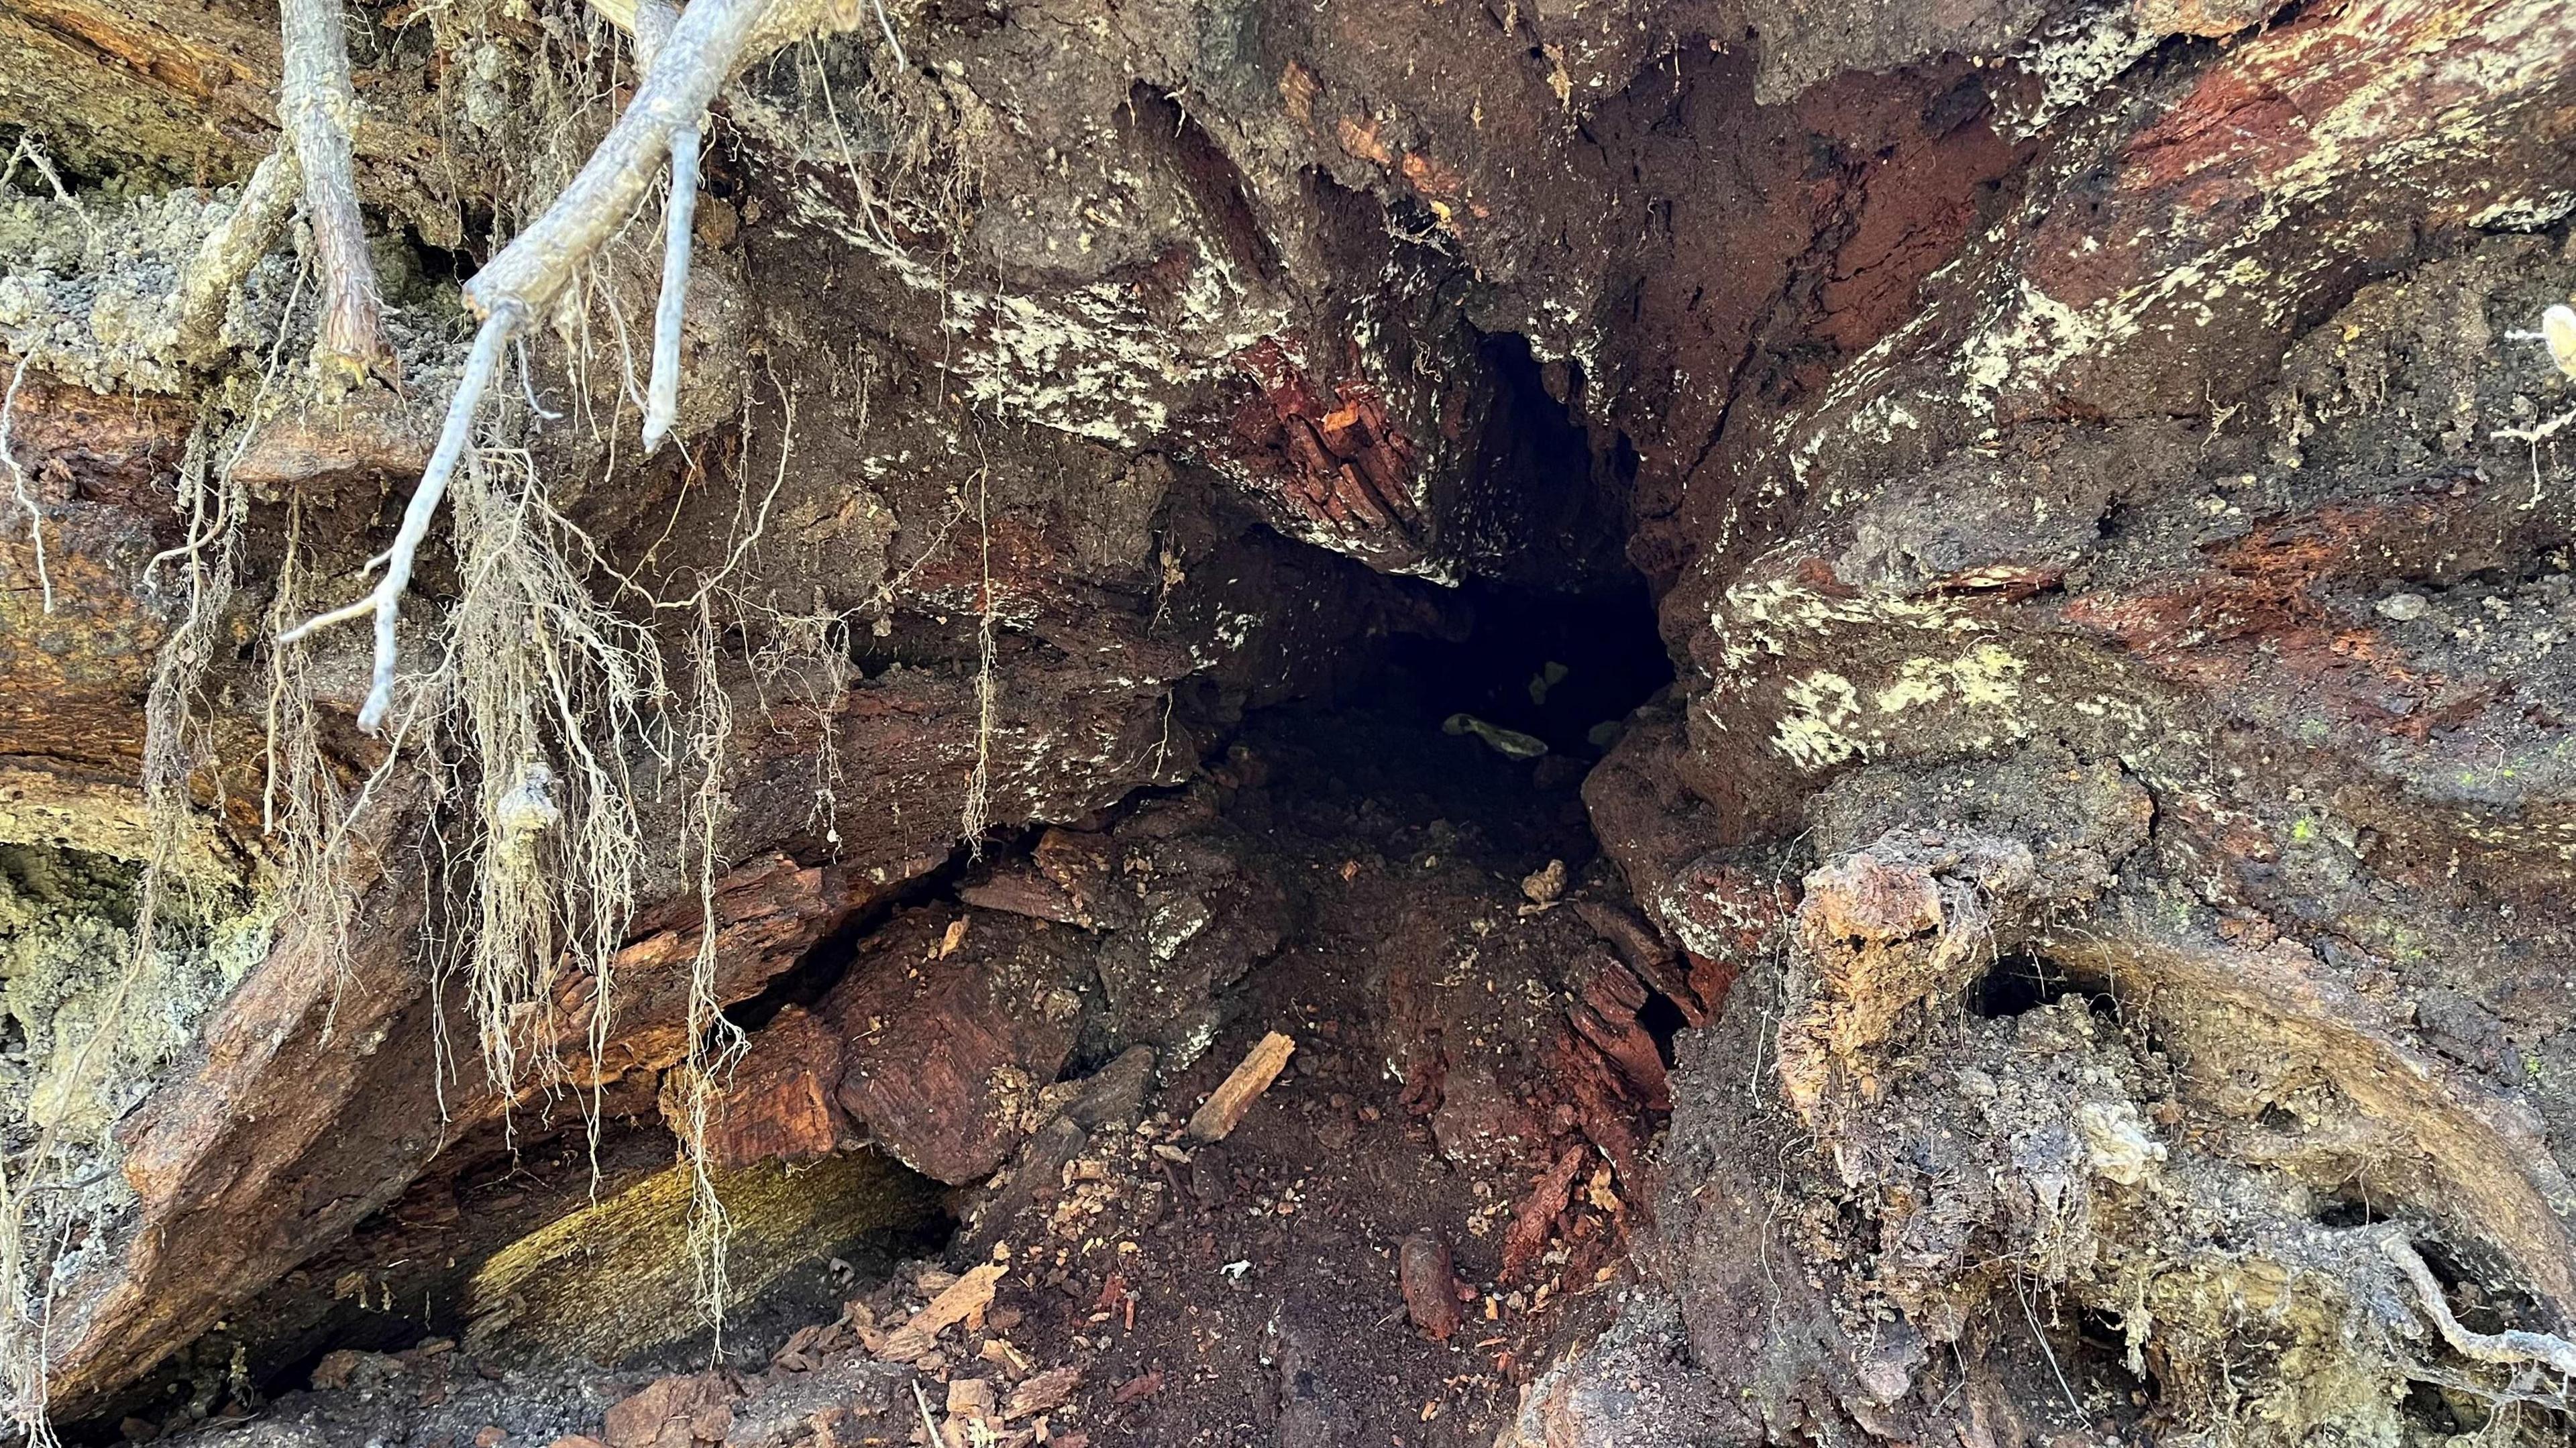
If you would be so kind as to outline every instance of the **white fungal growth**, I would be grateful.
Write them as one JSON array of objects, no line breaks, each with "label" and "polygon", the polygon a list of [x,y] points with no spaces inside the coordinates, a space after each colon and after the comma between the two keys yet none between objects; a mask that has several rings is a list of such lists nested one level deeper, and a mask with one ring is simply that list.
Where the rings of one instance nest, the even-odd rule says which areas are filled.
[{"label": "white fungal growth", "polygon": [[497,845],[507,848],[532,844],[535,838],[560,822],[563,813],[553,798],[555,776],[545,764],[532,762],[526,766],[518,779],[493,802],[489,822]]}]

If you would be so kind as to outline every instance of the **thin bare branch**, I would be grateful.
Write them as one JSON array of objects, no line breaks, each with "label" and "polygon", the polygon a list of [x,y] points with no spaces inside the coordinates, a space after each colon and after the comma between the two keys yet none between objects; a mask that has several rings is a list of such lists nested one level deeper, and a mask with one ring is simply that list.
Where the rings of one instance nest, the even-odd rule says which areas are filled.
[{"label": "thin bare branch", "polygon": [[224,304],[296,213],[296,188],[304,185],[304,167],[297,165],[295,148],[282,144],[255,167],[232,206],[178,272],[178,333],[190,345],[211,345],[224,324]]},{"label": "thin bare branch", "polygon": [[375,621],[375,648],[372,686],[357,720],[362,731],[377,733],[390,709],[398,655],[396,632],[401,597],[407,587],[421,542],[470,440],[474,414],[512,332],[525,321],[526,313],[514,303],[505,303],[488,316],[478,334],[427,469],[408,504],[395,541],[385,554],[385,573],[375,589],[363,599],[310,620],[280,636],[280,644],[291,644],[323,627],[372,613]]},{"label": "thin bare branch", "polygon": [[358,115],[339,0],[281,0],[284,65],[279,115],[296,153],[303,176],[306,208],[316,247],[325,300],[313,354],[327,382],[353,386],[372,374],[389,382],[399,379],[399,367],[382,334],[382,305],[357,200],[350,137]]},{"label": "thin bare branch", "polygon": [[[508,341],[531,317],[540,315],[639,201],[678,133],[694,132],[704,111],[755,45],[783,45],[824,11],[816,0],[698,0],[670,24],[627,108],[549,209],[465,285],[466,301],[486,318],[444,420],[438,446],[410,502],[378,585],[366,598],[308,621],[279,638],[289,644],[325,626],[373,613],[376,637],[374,679],[358,722],[366,732],[377,732],[390,710],[397,658],[396,623],[418,550],[470,438],[476,410]],[[314,159],[301,150],[309,183]]]},{"label": "thin bare branch", "polygon": [[618,121],[552,206],[465,285],[467,301],[481,313],[512,301],[538,316],[637,203],[668,153],[675,132],[693,127],[756,39],[773,29],[774,12],[796,8],[798,0],[697,0],[681,14]]},{"label": "thin bare branch", "polygon": [[207,236],[182,270],[174,293],[180,337],[191,346],[212,346],[223,322],[230,293],[288,225],[302,180],[301,166],[291,145],[282,145],[259,163],[243,186],[230,212]]}]

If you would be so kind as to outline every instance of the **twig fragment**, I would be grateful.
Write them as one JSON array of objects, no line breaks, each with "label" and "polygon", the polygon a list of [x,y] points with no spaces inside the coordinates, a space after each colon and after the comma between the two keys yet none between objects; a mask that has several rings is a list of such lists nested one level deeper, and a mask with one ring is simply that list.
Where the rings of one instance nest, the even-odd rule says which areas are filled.
[{"label": "twig fragment", "polygon": [[381,300],[356,195],[350,138],[357,112],[339,0],[281,0],[284,63],[279,115],[298,159],[323,289],[323,306],[313,354],[327,385],[354,386],[372,375],[390,383],[399,381],[399,365],[383,336]]},{"label": "twig fragment", "polygon": [[1184,1131],[1194,1141],[1206,1143],[1222,1140],[1237,1127],[1256,1100],[1269,1088],[1296,1049],[1293,1038],[1278,1032],[1270,1032],[1259,1042],[1210,1095],[1189,1120]]}]

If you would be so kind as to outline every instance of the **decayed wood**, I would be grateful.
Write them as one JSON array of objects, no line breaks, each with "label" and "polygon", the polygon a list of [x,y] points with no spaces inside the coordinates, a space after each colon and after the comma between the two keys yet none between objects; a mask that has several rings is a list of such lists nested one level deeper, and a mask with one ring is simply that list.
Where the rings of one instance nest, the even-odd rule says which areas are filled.
[{"label": "decayed wood", "polygon": [[989,1175],[1027,1138],[1039,1093],[1057,1078],[1074,1045],[1081,1007],[1071,985],[1088,963],[1063,932],[1041,935],[1014,917],[981,915],[953,947],[946,944],[955,921],[922,911],[902,918],[873,936],[849,974],[819,1003],[816,1014],[847,1044],[847,1067],[834,1098],[878,1144],[915,1169],[943,1182],[960,1185]]},{"label": "decayed wood", "polygon": [[[789,1006],[753,1036],[745,1057],[720,1081],[721,1097],[699,1146],[708,1161],[719,1168],[738,1169],[766,1159],[798,1164],[828,1155],[842,1138],[845,1119],[832,1098],[843,1069],[844,1043],[801,1007]],[[666,1078],[664,1112],[678,1130],[686,1116],[672,1111],[671,1088],[680,1072]]]},{"label": "decayed wood", "polygon": [[1192,1116],[1186,1127],[1186,1135],[1200,1142],[1218,1142],[1235,1130],[1256,1100],[1270,1087],[1295,1050],[1295,1040],[1281,1033],[1271,1031],[1251,1050]]},{"label": "decayed wood", "polygon": [[[411,940],[424,903],[418,877],[351,882],[366,892],[354,951],[343,952],[320,932],[291,921],[272,952],[200,1032],[205,1053],[123,1124],[127,1177],[139,1196],[137,1232],[99,1270],[113,1278],[98,1293],[67,1289],[54,1324],[56,1402],[75,1410],[94,1393],[135,1376],[397,1194],[446,1139],[499,1116],[504,1104],[475,1074],[449,1083],[443,1120],[433,1013]],[[729,1003],[753,994],[871,896],[841,875],[773,855],[747,862],[717,885],[719,997]],[[664,1069],[684,1056],[688,963],[697,955],[700,905],[693,895],[646,914],[616,961],[617,1031],[600,1060],[589,1060],[576,1033],[560,1044],[580,1082]],[[389,799],[359,855],[368,861],[418,826],[417,802]],[[387,1043],[368,1053],[341,1048],[354,1035]],[[582,1018],[583,998],[563,1002],[567,1018]]]},{"label": "decayed wood", "polygon": [[139,161],[174,174],[230,178],[249,168],[274,139],[269,116],[278,68],[278,32],[231,7],[218,5],[141,6],[102,0],[13,0],[0,7],[0,121],[44,128],[57,153],[77,163],[110,158]]},{"label": "decayed wood", "polygon": [[[381,802],[343,886],[358,894],[356,934],[345,944],[315,922],[290,916],[269,956],[198,1031],[202,1048],[193,1068],[166,1085],[118,1128],[138,1225],[123,1251],[95,1259],[102,1282],[76,1282],[60,1293],[53,1323],[53,1401],[72,1411],[89,1396],[141,1373],[214,1323],[228,1307],[273,1280],[393,1196],[440,1143],[432,1054],[425,1044],[432,1013],[410,950],[425,895],[417,876],[369,876],[386,842],[419,825],[418,801],[399,791]],[[359,1053],[339,1044],[355,1037],[413,1046]]]},{"label": "decayed wood", "polygon": [[[682,1163],[536,1231],[485,1261],[468,1286],[466,1347],[477,1356],[491,1359],[583,1357],[605,1362],[688,1336],[706,1322],[697,1271],[688,1243],[692,1169]],[[931,1203],[920,1183],[874,1152],[853,1152],[795,1171],[772,1163],[719,1177],[717,1184],[728,1219],[727,1306],[747,1302],[797,1266],[821,1259],[874,1231],[916,1224]]]},{"label": "decayed wood", "polygon": [[992,1303],[997,1284],[1007,1269],[1001,1262],[987,1262],[972,1269],[939,1293],[931,1302],[888,1337],[877,1355],[892,1361],[911,1362],[929,1354],[939,1333],[948,1327],[980,1315]]}]

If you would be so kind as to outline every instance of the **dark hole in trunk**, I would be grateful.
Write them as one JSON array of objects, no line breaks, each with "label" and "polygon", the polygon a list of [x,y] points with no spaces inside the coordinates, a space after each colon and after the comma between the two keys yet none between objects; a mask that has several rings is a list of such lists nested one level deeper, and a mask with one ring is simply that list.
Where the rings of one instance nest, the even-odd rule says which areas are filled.
[{"label": "dark hole in trunk", "polygon": [[1688,1023],[1678,1005],[1669,997],[1659,992],[1651,992],[1647,1001],[1637,1012],[1637,1022],[1654,1040],[1659,1058],[1668,1069],[1676,1065],[1675,1036]]},{"label": "dark hole in trunk", "polygon": [[2086,972],[2071,972],[2059,962],[2035,952],[2020,950],[2001,955],[1978,982],[1967,990],[1964,1001],[1970,1013],[1986,1019],[2005,1019],[2072,997],[2084,1000],[2096,1014],[2117,1019],[2117,1002],[2105,980]]}]

